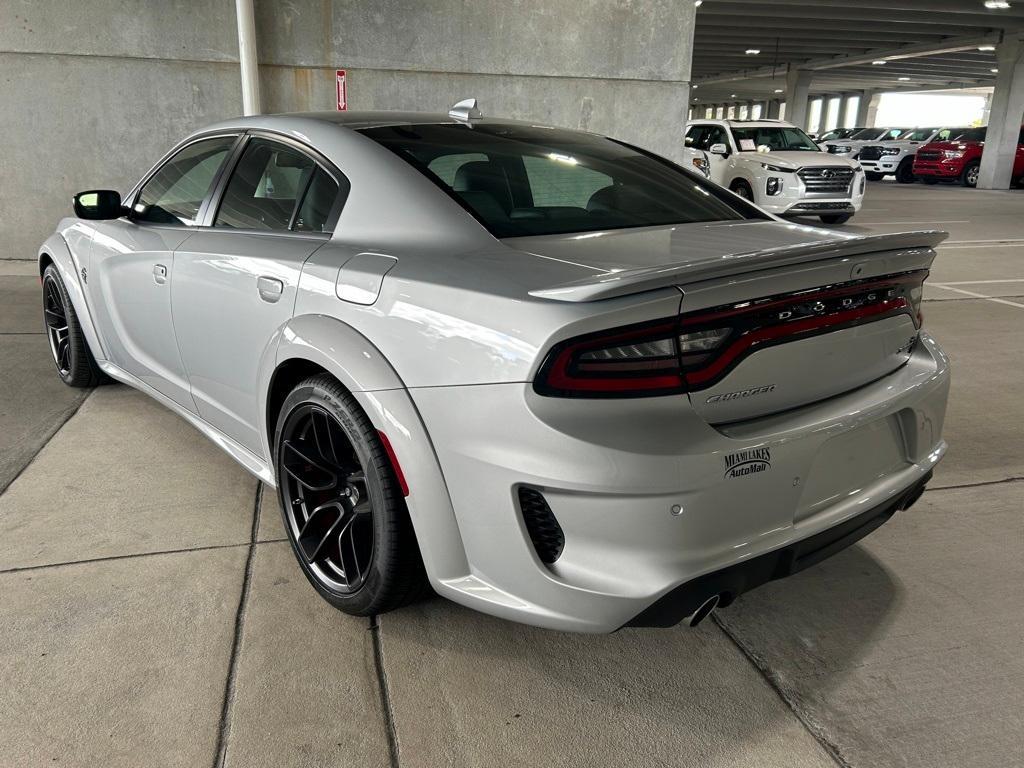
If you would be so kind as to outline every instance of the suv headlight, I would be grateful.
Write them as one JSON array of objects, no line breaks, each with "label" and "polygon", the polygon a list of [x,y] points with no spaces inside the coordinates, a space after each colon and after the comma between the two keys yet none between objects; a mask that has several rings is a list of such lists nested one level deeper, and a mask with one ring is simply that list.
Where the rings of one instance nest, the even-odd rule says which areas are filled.
[{"label": "suv headlight", "polygon": [[944,158],[949,159],[954,159],[963,157],[965,153],[963,150],[943,150],[942,153]]},{"label": "suv headlight", "polygon": [[886,155],[898,155],[902,151],[898,148],[885,148],[881,150],[881,155],[885,156]]},{"label": "suv headlight", "polygon": [[793,169],[785,168],[774,165],[767,163],[762,163],[762,168],[766,170],[771,172],[782,173],[791,173],[795,171]]},{"label": "suv headlight", "polygon": [[829,148],[832,153],[841,154],[850,153],[852,150],[852,146],[848,145],[831,145]]}]

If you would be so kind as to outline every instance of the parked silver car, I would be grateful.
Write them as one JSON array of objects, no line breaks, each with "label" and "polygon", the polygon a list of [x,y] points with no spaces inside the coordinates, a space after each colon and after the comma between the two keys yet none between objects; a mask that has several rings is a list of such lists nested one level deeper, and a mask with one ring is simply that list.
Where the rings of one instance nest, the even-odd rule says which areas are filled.
[{"label": "parked silver car", "polygon": [[632,146],[593,134],[481,117],[471,104],[445,115],[394,113],[307,114],[236,119],[194,133],[171,151],[124,196],[112,191],[86,191],[39,252],[46,327],[59,375],[72,386],[92,386],[109,377],[140,389],[186,418],[259,478],[278,489],[286,529],[304,574],[324,598],[348,613],[365,615],[396,608],[429,586],[451,600],[503,617],[562,630],[610,631],[627,624],[693,623],[748,589],[807,567],[852,543],[916,500],[946,448],[941,434],[949,384],[949,361],[921,326],[921,289],[943,233],[852,236],[781,221],[691,171]]}]

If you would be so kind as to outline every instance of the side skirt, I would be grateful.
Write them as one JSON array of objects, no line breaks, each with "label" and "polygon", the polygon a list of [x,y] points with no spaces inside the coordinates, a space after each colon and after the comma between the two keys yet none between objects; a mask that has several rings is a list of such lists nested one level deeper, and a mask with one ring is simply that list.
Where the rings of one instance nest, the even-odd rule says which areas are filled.
[{"label": "side skirt", "polygon": [[139,379],[110,362],[97,360],[97,363],[104,372],[113,379],[139,390],[179,415],[227,453],[246,470],[268,485],[276,488],[276,482],[271,467],[261,458],[211,425],[194,412],[190,411]]}]

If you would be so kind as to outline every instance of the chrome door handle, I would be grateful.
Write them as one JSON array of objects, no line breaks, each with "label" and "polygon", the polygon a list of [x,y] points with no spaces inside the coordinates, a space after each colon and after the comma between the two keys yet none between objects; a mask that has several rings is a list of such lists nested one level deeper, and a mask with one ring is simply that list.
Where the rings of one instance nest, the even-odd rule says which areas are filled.
[{"label": "chrome door handle", "polygon": [[284,285],[282,281],[278,279],[264,276],[260,276],[257,281],[257,287],[260,298],[269,303],[275,303],[282,297]]},{"label": "chrome door handle", "polygon": [[166,283],[167,275],[167,269],[165,265],[160,264],[156,264],[153,269],[153,274],[155,282],[162,285]]}]

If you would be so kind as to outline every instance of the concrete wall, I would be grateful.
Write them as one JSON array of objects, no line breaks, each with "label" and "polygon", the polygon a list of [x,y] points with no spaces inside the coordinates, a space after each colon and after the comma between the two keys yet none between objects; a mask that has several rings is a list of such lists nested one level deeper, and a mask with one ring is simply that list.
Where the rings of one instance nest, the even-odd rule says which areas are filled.
[{"label": "concrete wall", "polygon": [[[335,109],[334,70],[348,70],[349,109],[415,109],[442,111],[461,98],[476,96],[484,113],[601,131],[678,159],[687,104],[694,11],[692,4],[669,0],[428,0],[255,0],[264,112]],[[0,0],[0,129],[6,148],[0,163],[0,258],[29,258],[69,206],[71,194],[86,187],[128,188],[174,141],[197,127],[241,112],[233,0],[154,2],[147,0],[87,0],[56,4],[24,0]]]}]

